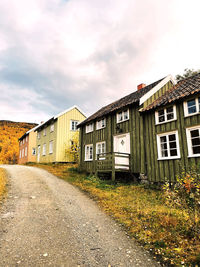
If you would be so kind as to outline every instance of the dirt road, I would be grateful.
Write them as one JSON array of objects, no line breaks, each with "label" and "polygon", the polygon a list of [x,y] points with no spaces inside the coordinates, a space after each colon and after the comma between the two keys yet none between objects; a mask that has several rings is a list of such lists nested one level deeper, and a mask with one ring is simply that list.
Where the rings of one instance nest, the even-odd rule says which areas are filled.
[{"label": "dirt road", "polygon": [[120,227],[110,218],[101,211],[93,201],[73,186],[59,179],[45,171],[37,168],[21,166],[8,166],[4,165],[3,167],[8,171],[9,177],[8,196],[0,210],[0,266],[67,266],[71,267],[78,266],[90,267],[127,266],[160,266],[152,260],[148,253],[132,241]]}]

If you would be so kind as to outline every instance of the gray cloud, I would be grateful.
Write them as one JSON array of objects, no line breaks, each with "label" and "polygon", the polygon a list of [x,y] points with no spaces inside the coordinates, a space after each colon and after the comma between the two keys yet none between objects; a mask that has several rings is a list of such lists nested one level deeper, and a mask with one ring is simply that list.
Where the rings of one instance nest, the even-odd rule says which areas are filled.
[{"label": "gray cloud", "polygon": [[[163,6],[163,2],[158,0],[137,1],[105,0],[72,0],[66,1],[62,0],[21,0],[13,2],[2,0],[0,6],[0,119],[9,119],[25,121],[38,121],[43,120],[75,104],[80,106],[88,115],[104,105],[135,90],[138,83],[142,82],[149,83],[170,73],[176,73],[181,71],[186,67],[196,68],[199,63],[198,57],[193,56],[198,49],[199,37],[191,30],[195,20],[195,14],[200,6],[199,1],[193,0],[191,17],[186,22],[185,18],[188,13],[188,6],[187,1],[181,1],[182,12],[179,12],[180,0],[168,1],[167,5]],[[190,56],[185,55],[186,62],[182,60],[182,55],[188,47],[187,35],[182,34],[188,27],[190,31],[190,41],[193,36],[193,50]],[[182,47],[174,48],[175,42],[182,42]]]}]

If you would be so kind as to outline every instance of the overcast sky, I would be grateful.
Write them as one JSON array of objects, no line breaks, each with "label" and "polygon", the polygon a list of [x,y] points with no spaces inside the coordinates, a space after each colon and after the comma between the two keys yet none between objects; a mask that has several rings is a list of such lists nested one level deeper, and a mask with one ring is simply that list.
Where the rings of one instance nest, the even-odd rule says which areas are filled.
[{"label": "overcast sky", "polygon": [[169,74],[175,75],[183,73],[185,68],[200,69],[200,0],[194,0],[101,0],[16,0],[12,1],[0,0],[0,119],[31,122],[40,122],[72,106],[77,104],[88,116],[103,106],[136,90],[137,84],[142,83],[149,84]]}]

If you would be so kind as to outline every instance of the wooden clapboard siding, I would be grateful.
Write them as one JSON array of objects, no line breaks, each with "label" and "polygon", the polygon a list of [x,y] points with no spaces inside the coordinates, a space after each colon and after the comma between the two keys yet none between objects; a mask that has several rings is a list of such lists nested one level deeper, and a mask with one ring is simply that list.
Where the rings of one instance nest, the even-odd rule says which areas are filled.
[{"label": "wooden clapboard siding", "polygon": [[57,118],[57,129],[56,156],[56,162],[68,162],[73,161],[73,157],[72,156],[71,158],[69,154],[66,154],[66,149],[70,150],[71,145],[71,141],[76,137],[76,131],[72,131],[71,128],[71,122],[72,120],[80,122],[84,120],[85,116],[76,108],[74,108],[69,111],[61,115]]},{"label": "wooden clapboard siding", "polygon": [[[57,132],[57,120],[53,120],[55,121],[45,127],[46,131],[46,135],[44,137],[44,128],[40,130],[37,131],[37,133],[40,132],[40,136],[39,140],[38,137],[36,143],[37,145],[37,154],[36,158],[38,158],[38,146],[40,146],[40,161],[38,162],[42,163],[55,162],[56,160],[56,144],[57,138],[56,140]],[[53,141],[53,153],[50,154],[49,151],[49,145],[50,141]],[[46,155],[43,155],[43,144],[46,144]],[[51,124],[54,124],[54,131],[52,132],[51,133],[50,128]]]},{"label": "wooden clapboard siding", "polygon": [[[138,103],[137,105],[133,105],[129,107],[129,120],[119,123],[116,122],[116,113],[111,113],[106,118],[106,127],[100,130],[96,130],[96,122],[94,122],[94,131],[90,133],[85,133],[86,126],[81,126],[80,137],[81,150],[80,153],[80,168],[89,172],[95,172],[96,168],[96,143],[104,141],[106,142],[106,152],[113,152],[113,140],[114,136],[119,135],[126,133],[130,133],[130,150],[131,158],[130,163],[131,171],[134,173],[141,173],[139,172],[145,173],[145,150],[144,139],[143,132],[144,134],[143,118],[139,112],[139,108]],[[93,143],[93,161],[85,161],[85,146]]]},{"label": "wooden clapboard siding", "polygon": [[[188,152],[186,134],[186,128],[200,125],[200,114],[192,115],[194,116],[184,117],[183,101],[176,102],[177,119],[176,121],[155,125],[155,110],[147,113],[143,113],[144,125],[145,150],[146,160],[146,173],[150,181],[155,182],[171,181],[172,182],[176,181],[176,175],[180,174],[184,170],[189,170],[193,166],[199,169],[200,163],[200,157],[194,157],[188,158]],[[157,134],[165,133],[169,132],[178,130],[178,134],[180,150],[180,159],[158,160],[157,144],[156,137]]]},{"label": "wooden clapboard siding", "polygon": [[154,94],[145,101],[143,105],[144,108],[151,104],[152,103],[167,91],[173,86],[173,85],[172,81],[170,81],[167,83],[162,87]]}]

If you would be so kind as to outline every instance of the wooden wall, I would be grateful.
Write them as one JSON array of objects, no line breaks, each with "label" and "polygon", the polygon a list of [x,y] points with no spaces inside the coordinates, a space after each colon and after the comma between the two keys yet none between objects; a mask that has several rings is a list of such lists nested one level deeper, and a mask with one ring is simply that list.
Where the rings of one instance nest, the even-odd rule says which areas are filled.
[{"label": "wooden wall", "polygon": [[[125,133],[130,133],[130,137],[131,165],[131,172],[136,173],[145,172],[145,162],[144,147],[143,130],[144,132],[143,125],[143,118],[140,114],[138,110],[139,109],[138,104],[134,104],[136,105],[129,107],[129,120],[120,123],[116,123],[116,113],[111,114],[106,117],[106,126],[104,129],[96,130],[96,121],[94,124],[94,131],[90,133],[85,133],[85,126],[81,127],[80,132],[80,145],[81,149],[80,154],[80,168],[89,172],[95,172],[96,164],[96,142],[106,141],[106,152],[113,152],[113,136],[118,135]],[[85,161],[85,145],[93,143],[93,161]]]},{"label": "wooden wall", "polygon": [[[177,119],[176,121],[165,123],[159,125],[155,125],[155,110],[147,113],[143,113],[144,121],[144,137],[145,141],[146,169],[146,173],[150,181],[154,182],[158,182],[167,180],[173,182],[176,180],[176,175],[181,173],[184,170],[189,170],[194,165],[197,169],[200,164],[200,158],[198,157],[188,158],[188,152],[186,134],[186,128],[189,127],[200,125],[200,114],[195,115],[188,117],[184,117],[183,102],[178,102],[180,103],[176,103]],[[163,160],[158,160],[157,143],[156,139],[156,135],[167,132],[173,131],[178,130],[179,141],[180,149],[180,159]]]}]

